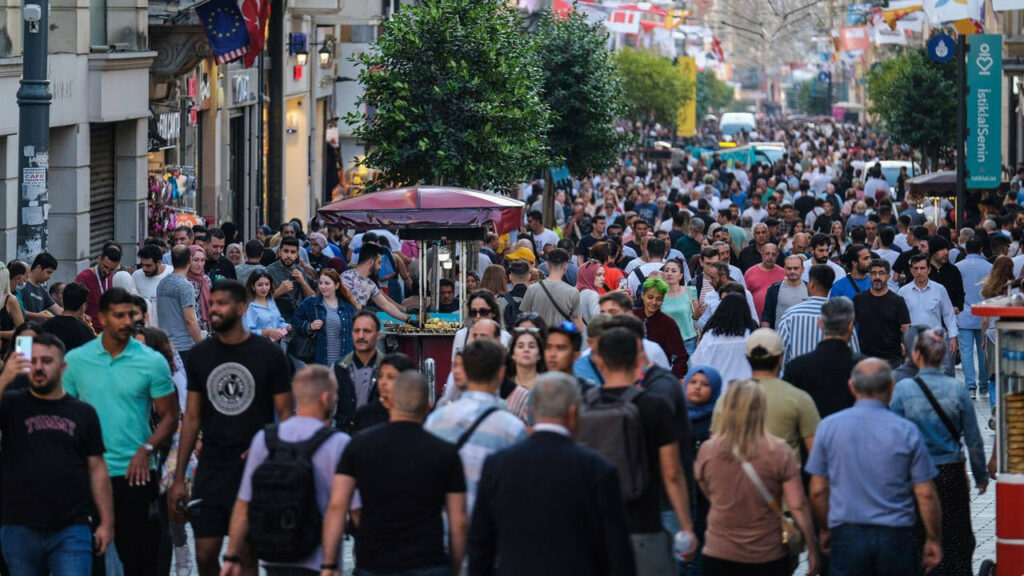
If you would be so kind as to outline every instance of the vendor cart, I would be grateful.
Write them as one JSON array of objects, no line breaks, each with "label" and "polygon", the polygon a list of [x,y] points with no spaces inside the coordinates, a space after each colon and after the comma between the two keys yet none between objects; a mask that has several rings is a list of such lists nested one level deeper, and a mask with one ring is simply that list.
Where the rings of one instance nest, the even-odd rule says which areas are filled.
[{"label": "vendor cart", "polygon": [[995,318],[995,347],[994,351],[996,383],[990,394],[997,394],[996,409],[996,525],[996,563],[985,561],[979,574],[983,576],[1020,576],[1024,571],[1024,485],[1024,298],[1017,295],[989,299],[971,307],[973,315]]},{"label": "vendor cart", "polygon": [[[317,212],[325,224],[351,230],[365,231],[384,229],[396,232],[400,239],[417,241],[416,262],[419,310],[409,326],[384,314],[383,331],[392,348],[408,355],[416,361],[428,378],[433,396],[441,394],[451,368],[452,349],[456,331],[465,324],[466,292],[466,275],[470,254],[476,254],[476,241],[483,240],[489,228],[498,235],[518,230],[523,222],[524,204],[517,200],[496,194],[451,187],[417,186],[368,193],[324,206]],[[439,314],[436,308],[441,276],[454,277],[455,259],[458,259],[459,312],[452,314]],[[427,295],[433,296],[427,306]]]}]

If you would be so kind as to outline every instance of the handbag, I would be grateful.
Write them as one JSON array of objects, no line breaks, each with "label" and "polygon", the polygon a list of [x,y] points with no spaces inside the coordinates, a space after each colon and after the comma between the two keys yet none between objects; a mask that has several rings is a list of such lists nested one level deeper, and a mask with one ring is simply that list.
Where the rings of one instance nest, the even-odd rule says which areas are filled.
[{"label": "handbag", "polygon": [[304,363],[311,363],[315,358],[317,343],[317,338],[319,331],[314,331],[310,336],[306,336],[296,333],[288,345],[288,353]]},{"label": "handbag", "polygon": [[805,540],[804,536],[792,518],[785,514],[778,502],[766,487],[754,468],[735,448],[733,454],[741,461],[741,468],[759,491],[771,510],[780,516],[782,542],[787,552],[787,556],[791,558],[798,558],[805,548]]}]

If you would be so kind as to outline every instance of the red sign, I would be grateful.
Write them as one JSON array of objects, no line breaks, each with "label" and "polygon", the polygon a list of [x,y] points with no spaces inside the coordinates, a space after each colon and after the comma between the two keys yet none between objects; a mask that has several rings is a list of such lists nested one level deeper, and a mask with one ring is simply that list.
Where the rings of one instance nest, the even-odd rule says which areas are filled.
[{"label": "red sign", "polygon": [[845,51],[862,50],[866,50],[870,48],[870,40],[867,26],[849,26],[840,28],[841,50]]}]

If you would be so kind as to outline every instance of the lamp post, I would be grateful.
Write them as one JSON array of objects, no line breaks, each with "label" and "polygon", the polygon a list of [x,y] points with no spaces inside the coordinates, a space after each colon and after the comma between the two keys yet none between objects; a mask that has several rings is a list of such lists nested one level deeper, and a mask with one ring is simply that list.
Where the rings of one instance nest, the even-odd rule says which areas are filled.
[{"label": "lamp post", "polygon": [[47,76],[48,14],[48,0],[25,0],[22,7],[23,23],[23,75],[17,95],[19,110],[19,175],[17,257],[30,262],[31,257],[46,249],[47,231],[48,191],[49,114],[52,97]]}]

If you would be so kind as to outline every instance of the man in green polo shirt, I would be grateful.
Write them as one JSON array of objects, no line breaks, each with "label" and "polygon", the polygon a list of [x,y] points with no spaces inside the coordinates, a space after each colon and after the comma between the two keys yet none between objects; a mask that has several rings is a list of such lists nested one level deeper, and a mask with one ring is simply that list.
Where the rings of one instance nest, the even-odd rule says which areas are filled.
[{"label": "man in green polo shirt", "polygon": [[[156,576],[160,534],[159,520],[150,514],[151,504],[158,498],[158,476],[152,450],[168,441],[177,426],[179,414],[176,392],[167,361],[161,354],[132,338],[133,318],[133,296],[124,289],[112,287],[101,295],[99,306],[103,329],[100,337],[68,353],[64,383],[65,391],[91,405],[98,414],[106,450],[104,456],[110,473],[114,499],[115,544],[126,575]],[[159,424],[153,429],[150,425],[150,415],[154,409],[159,417]]]}]

